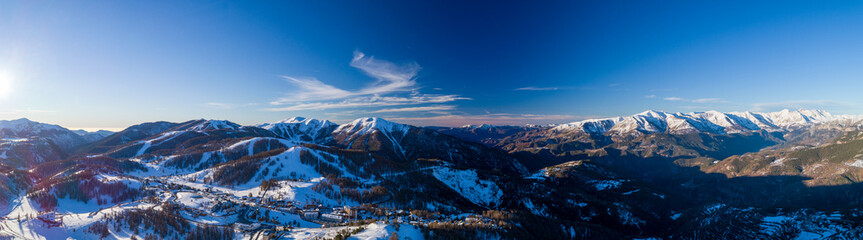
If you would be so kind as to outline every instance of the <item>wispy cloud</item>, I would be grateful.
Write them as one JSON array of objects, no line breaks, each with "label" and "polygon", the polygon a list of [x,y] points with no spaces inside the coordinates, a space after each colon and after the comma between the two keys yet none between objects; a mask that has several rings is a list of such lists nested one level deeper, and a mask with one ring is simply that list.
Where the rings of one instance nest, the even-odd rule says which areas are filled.
[{"label": "wispy cloud", "polygon": [[[662,100],[671,101],[685,102],[696,103],[726,103],[728,102],[724,100],[719,98],[707,98],[693,99],[689,99],[677,97],[666,97]],[[653,97],[647,97],[650,98],[655,97],[655,95],[648,95]]]},{"label": "wispy cloud", "polygon": [[426,94],[420,93],[415,79],[421,67],[416,63],[411,63],[400,65],[387,61],[368,56],[356,50],[349,65],[362,71],[367,75],[375,79],[374,82],[362,88],[352,91],[339,88],[325,83],[314,78],[306,78],[283,76],[286,81],[296,86],[298,90],[269,103],[278,107],[267,108],[263,110],[272,111],[320,110],[328,109],[374,107],[442,103],[471,99],[453,94],[448,95],[440,94]]},{"label": "wispy cloud", "polygon": [[845,102],[830,100],[796,100],[794,101],[772,102],[756,103],[752,105],[752,111],[778,111],[784,109],[798,109],[802,108],[807,109],[826,109],[840,107],[847,107],[855,104]]},{"label": "wispy cloud", "polygon": [[229,103],[211,102],[210,102],[202,104],[206,107],[218,109],[234,109],[240,107],[247,107],[259,105],[256,103],[236,104]]},{"label": "wispy cloud", "polygon": [[556,87],[539,87],[527,86],[529,87],[525,87],[514,89],[514,91],[550,91],[557,90],[560,88]]},{"label": "wispy cloud", "polygon": [[270,111],[287,111],[310,110],[320,110],[346,108],[369,107],[382,107],[389,106],[410,105],[436,103],[445,103],[460,100],[470,100],[470,98],[466,98],[455,95],[435,95],[425,94],[406,97],[400,97],[396,96],[390,97],[382,97],[378,96],[366,97],[358,97],[336,102],[324,102],[302,103],[284,107],[269,108],[263,110]]},{"label": "wispy cloud", "polygon": [[456,115],[456,114],[425,117],[407,117],[387,118],[388,120],[422,126],[456,126],[485,124],[502,125],[548,124],[555,124],[566,123],[591,118],[595,116],[550,115],[526,114],[515,114],[502,113],[498,114],[468,115]]},{"label": "wispy cloud", "polygon": [[205,103],[204,106],[212,108],[223,109],[231,109],[235,107],[235,106],[231,104],[224,103],[208,102],[210,103]]},{"label": "wispy cloud", "polygon": [[691,101],[691,102],[696,103],[723,103],[728,102],[718,98],[703,98],[699,99],[696,99]]},{"label": "wispy cloud", "polygon": [[446,111],[455,109],[455,106],[449,105],[441,105],[439,106],[431,106],[417,107],[395,108],[383,109],[370,112],[368,113],[386,113],[407,112],[427,112],[442,111]]},{"label": "wispy cloud", "polygon": [[286,76],[282,76],[287,82],[291,83],[297,87],[297,91],[285,97],[278,99],[270,104],[277,105],[306,101],[318,101],[340,99],[359,94],[337,88],[331,85],[326,84],[314,78],[301,78]]},{"label": "wispy cloud", "polygon": [[643,97],[651,99],[658,97],[655,95],[647,95]]},{"label": "wispy cloud", "polygon": [[358,93],[362,95],[375,94],[383,94],[401,91],[411,91],[416,83],[414,79],[421,67],[416,63],[411,63],[400,66],[390,62],[376,59],[372,56],[367,56],[361,52],[355,51],[350,66],[360,69],[370,76],[379,80],[368,87],[361,89]]}]

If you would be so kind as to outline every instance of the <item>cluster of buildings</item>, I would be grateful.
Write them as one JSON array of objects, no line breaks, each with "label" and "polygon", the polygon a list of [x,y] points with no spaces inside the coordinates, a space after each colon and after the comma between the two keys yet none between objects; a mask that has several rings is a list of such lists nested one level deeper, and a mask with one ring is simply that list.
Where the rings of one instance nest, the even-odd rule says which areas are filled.
[{"label": "cluster of buildings", "polygon": [[301,215],[304,219],[312,221],[322,221],[334,223],[341,223],[353,219],[357,219],[358,210],[349,206],[331,208],[331,209],[324,208],[320,205],[307,205],[300,209],[296,209],[297,213]]},{"label": "cluster of buildings", "polygon": [[[406,223],[416,226],[426,226],[433,222],[447,223],[459,225],[478,224],[493,227],[498,227],[494,220],[478,215],[460,214],[456,215],[430,216],[432,220],[423,218],[406,211],[381,207],[374,205],[327,207],[321,204],[307,204],[302,206],[291,201],[274,197],[238,196],[227,193],[215,191],[210,188],[202,189],[198,191],[187,186],[178,184],[160,182],[160,179],[154,179],[154,183],[159,183],[157,188],[167,189],[172,192],[190,191],[199,193],[191,197],[196,198],[213,198],[216,206],[211,206],[226,215],[235,214],[248,207],[275,210],[295,214],[308,221],[324,224],[343,224],[364,219],[389,219],[395,223]],[[290,231],[291,226],[281,226],[270,224],[263,224],[255,222],[246,224],[235,222],[234,227],[245,232],[257,232],[263,229],[267,233],[260,236],[269,236],[273,233],[280,233]],[[200,209],[188,209],[193,214],[207,215]]]}]

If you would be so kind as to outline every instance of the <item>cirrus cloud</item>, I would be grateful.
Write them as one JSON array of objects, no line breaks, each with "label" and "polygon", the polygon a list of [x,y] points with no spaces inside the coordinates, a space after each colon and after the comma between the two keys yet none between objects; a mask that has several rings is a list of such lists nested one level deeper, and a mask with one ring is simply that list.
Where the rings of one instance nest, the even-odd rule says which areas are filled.
[{"label": "cirrus cloud", "polygon": [[296,104],[289,106],[263,109],[269,111],[288,111],[311,110],[317,110],[364,107],[381,107],[388,106],[411,105],[433,103],[444,103],[459,100],[470,100],[470,98],[466,98],[455,95],[421,95],[405,97],[382,97],[378,96],[353,98],[342,101],[334,102],[317,102]]},{"label": "cirrus cloud", "polygon": [[449,105],[442,105],[440,106],[431,106],[417,107],[395,108],[383,109],[370,112],[368,113],[387,113],[408,112],[421,112],[442,111],[446,111],[455,109],[455,106]]},{"label": "cirrus cloud", "polygon": [[556,87],[539,87],[527,86],[529,87],[524,87],[515,89],[512,91],[550,91],[557,90],[560,88]]},{"label": "cirrus cloud", "polygon": [[345,108],[360,108],[438,103],[445,103],[460,100],[471,100],[454,94],[428,94],[420,93],[415,79],[421,67],[416,63],[409,63],[401,65],[369,56],[356,50],[351,61],[350,66],[360,70],[376,80],[362,88],[355,90],[346,90],[325,83],[315,78],[309,78],[282,76],[285,81],[294,85],[297,90],[269,103],[275,106],[264,110],[273,111],[323,110]]},{"label": "cirrus cloud", "polygon": [[784,109],[821,109],[821,110],[837,108],[847,108],[856,105],[852,103],[832,100],[793,100],[795,101],[772,102],[768,102],[758,103],[752,104],[752,111],[778,111]]},{"label": "cirrus cloud", "polygon": [[[726,103],[728,102],[724,100],[719,98],[709,98],[689,99],[677,97],[666,97],[662,100],[671,101],[683,102],[698,103]],[[654,95],[648,95],[647,98],[653,98],[656,96]]]}]

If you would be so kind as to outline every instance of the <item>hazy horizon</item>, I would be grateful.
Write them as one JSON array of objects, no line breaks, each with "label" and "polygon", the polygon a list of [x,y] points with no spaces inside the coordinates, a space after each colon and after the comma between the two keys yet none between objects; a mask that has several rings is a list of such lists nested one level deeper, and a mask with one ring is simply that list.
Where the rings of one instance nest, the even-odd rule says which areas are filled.
[{"label": "hazy horizon", "polygon": [[[588,117],[571,121],[553,123],[539,124],[533,124],[529,123],[523,124],[510,124],[506,122],[509,119],[492,119],[492,121],[482,121],[484,119],[472,119],[470,123],[462,125],[460,121],[448,122],[439,122],[443,124],[434,125],[412,124],[413,119],[396,118],[386,119],[384,120],[405,124],[423,127],[460,127],[470,125],[476,126],[485,124],[499,126],[514,126],[537,125],[558,125],[587,120],[609,118],[630,116],[650,111],[657,111],[664,112],[661,110],[653,109],[649,109],[642,112],[616,116],[602,116]],[[83,130],[89,132],[95,132],[101,130],[105,130],[115,132],[121,131],[128,127],[146,122],[140,122],[126,127],[110,128],[71,127],[59,125],[70,130]],[[267,122],[246,123],[234,122],[244,126],[255,126],[267,123],[271,123],[296,117],[300,117],[305,118],[302,116],[295,116]],[[43,123],[60,125],[55,123],[39,121],[25,117],[11,119],[0,119],[0,121],[7,121],[23,119]],[[214,119],[199,118],[195,119],[190,119],[179,121],[173,121],[177,123],[198,120],[223,120],[235,122],[229,119]],[[327,120],[339,124],[345,124],[358,119],[350,119],[342,121],[335,121],[328,119],[318,119],[321,120]],[[804,109],[783,109],[777,112],[788,110],[790,111],[799,110],[810,110],[827,111],[819,109]],[[863,116],[863,114],[856,114],[844,115],[840,114],[835,116],[853,116],[858,115]],[[692,112],[669,112],[672,113],[700,113],[700,111]],[[492,124],[493,121],[499,121],[499,124]],[[733,111],[736,112],[752,112],[750,111]],[[724,112],[727,113],[734,113],[732,112]]]}]

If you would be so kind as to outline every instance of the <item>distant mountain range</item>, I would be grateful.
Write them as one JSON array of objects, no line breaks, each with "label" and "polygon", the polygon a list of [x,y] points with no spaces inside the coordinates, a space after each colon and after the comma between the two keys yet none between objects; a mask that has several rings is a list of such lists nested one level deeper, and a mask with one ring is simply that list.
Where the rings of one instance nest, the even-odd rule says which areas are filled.
[{"label": "distant mountain range", "polygon": [[861,116],[834,116],[827,112],[818,110],[802,110],[791,111],[787,109],[779,112],[762,113],[752,112],[737,112],[725,113],[713,111],[690,113],[672,113],[657,111],[646,111],[632,116],[601,119],[594,119],[564,124],[553,128],[554,131],[580,131],[592,134],[604,134],[609,133],[614,135],[656,133],[669,133],[676,134],[696,132],[702,132],[722,134],[764,130],[769,131],[788,131],[793,129],[836,120],[855,119],[860,120]]},{"label": "distant mountain range", "polygon": [[[630,239],[637,238],[690,239],[858,239],[863,235],[863,221],[856,212],[863,196],[863,118],[810,110],[787,110],[770,113],[736,112],[675,113],[648,111],[630,116],[589,120],[550,126],[509,126],[417,127],[375,118],[361,118],[344,124],[298,117],[248,127],[225,120],[201,120],[141,123],[117,132],[84,132],[22,119],[0,122],[0,198],[1,220],[0,237],[30,238],[180,238],[227,239],[269,236],[301,238],[355,234],[387,237],[395,232],[416,239],[428,238],[509,239]],[[344,209],[361,210],[357,216],[345,215]],[[149,216],[141,220],[125,216]]]}]

